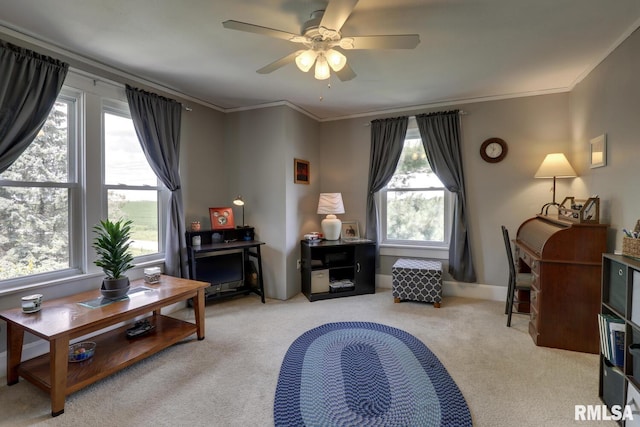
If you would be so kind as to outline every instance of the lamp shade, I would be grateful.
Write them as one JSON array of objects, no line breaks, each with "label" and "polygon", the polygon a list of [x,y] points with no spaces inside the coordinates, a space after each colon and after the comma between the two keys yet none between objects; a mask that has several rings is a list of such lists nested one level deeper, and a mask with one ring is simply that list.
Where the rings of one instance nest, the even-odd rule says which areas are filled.
[{"label": "lamp shade", "polygon": [[328,215],[322,220],[321,225],[325,240],[338,240],[340,236],[341,226],[341,221],[337,219],[336,214],[341,214],[345,213],[342,197],[340,193],[321,193],[319,199],[317,213]]},{"label": "lamp shade", "polygon": [[304,72],[308,72],[315,62],[316,61],[317,53],[316,51],[310,49],[303,52],[296,56],[295,61],[297,66],[300,70]]},{"label": "lamp shade", "polygon": [[538,170],[534,176],[536,178],[567,178],[576,177],[577,175],[575,171],[563,153],[551,153],[546,156]]},{"label": "lamp shade", "polygon": [[324,80],[330,78],[330,71],[328,63],[323,53],[320,53],[317,58],[315,68],[314,77],[319,80]]},{"label": "lamp shade", "polygon": [[342,198],[341,193],[321,193],[319,199],[317,214],[344,214],[345,212]]},{"label": "lamp shade", "polygon": [[329,49],[326,54],[327,61],[331,68],[336,72],[342,70],[346,64],[347,60],[345,56],[337,50],[333,49]]},{"label": "lamp shade", "polygon": [[241,196],[237,196],[236,199],[233,200],[233,204],[237,206],[241,206],[242,208],[242,224],[237,228],[245,227],[245,221],[244,208],[245,202],[244,202],[242,197]]}]

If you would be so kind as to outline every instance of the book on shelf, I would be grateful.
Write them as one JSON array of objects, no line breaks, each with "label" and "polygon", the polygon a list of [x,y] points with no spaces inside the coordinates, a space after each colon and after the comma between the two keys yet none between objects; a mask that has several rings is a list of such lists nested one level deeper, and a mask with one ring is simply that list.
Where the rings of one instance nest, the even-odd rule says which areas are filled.
[{"label": "book on shelf", "polygon": [[610,343],[612,352],[610,362],[614,365],[619,367],[623,367],[624,361],[625,332],[625,324],[618,322],[609,322],[610,334]]},{"label": "book on shelf", "polygon": [[622,367],[624,362],[625,322],[620,318],[611,314],[598,314],[598,319],[600,335],[600,351],[605,358],[615,366]]}]

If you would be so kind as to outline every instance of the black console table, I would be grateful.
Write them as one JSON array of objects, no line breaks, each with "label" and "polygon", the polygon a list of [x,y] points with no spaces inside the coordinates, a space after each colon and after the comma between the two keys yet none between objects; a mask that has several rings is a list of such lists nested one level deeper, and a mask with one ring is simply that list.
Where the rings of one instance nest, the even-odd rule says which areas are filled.
[{"label": "black console table", "polygon": [[375,293],[375,242],[364,239],[357,240],[317,241],[301,240],[301,283],[302,291],[310,301],[314,301],[339,297],[367,294]]},{"label": "black console table", "polygon": [[[233,229],[190,231],[186,232],[189,273],[191,279],[210,283],[210,287],[205,289],[205,300],[216,300],[239,295],[246,295],[254,293],[260,296],[262,303],[265,303],[265,298],[260,247],[266,243],[254,239],[254,230],[251,226]],[[200,238],[200,245],[193,245],[195,236]],[[236,287],[224,289],[223,288],[234,284]],[[256,265],[258,271],[253,271]],[[255,258],[256,264],[252,263]]]}]

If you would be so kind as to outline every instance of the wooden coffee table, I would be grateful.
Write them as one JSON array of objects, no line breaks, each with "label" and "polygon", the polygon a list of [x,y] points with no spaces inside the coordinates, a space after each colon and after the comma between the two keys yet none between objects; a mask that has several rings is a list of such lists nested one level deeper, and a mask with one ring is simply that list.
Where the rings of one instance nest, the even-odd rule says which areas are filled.
[{"label": "wooden coffee table", "polygon": [[[70,394],[166,348],[196,333],[198,340],[204,339],[204,290],[210,283],[177,278],[163,275],[159,284],[148,284],[141,280],[131,282],[131,289],[139,289],[127,298],[93,308],[85,306],[87,302],[100,300],[100,290],[91,291],[44,302],[39,312],[28,314],[18,308],[0,312],[0,318],[7,322],[7,385],[14,385],[22,377],[50,394],[52,417],[64,413],[65,397]],[[21,363],[24,334],[25,330],[49,342],[50,352]],[[69,342],[80,337],[97,343],[94,356],[82,362],[68,363]],[[192,298],[195,315],[195,323],[180,320],[160,314],[160,308]],[[132,326],[133,319],[152,312],[148,319],[155,328],[148,334],[132,339],[127,339],[125,331]],[[129,322],[114,329],[108,329],[124,322]]]}]

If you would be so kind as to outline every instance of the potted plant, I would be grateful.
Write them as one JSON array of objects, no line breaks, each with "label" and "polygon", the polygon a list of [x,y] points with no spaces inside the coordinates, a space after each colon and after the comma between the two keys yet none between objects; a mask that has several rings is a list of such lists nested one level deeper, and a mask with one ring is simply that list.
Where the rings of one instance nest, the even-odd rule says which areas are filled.
[{"label": "potted plant", "polygon": [[104,297],[114,299],[124,297],[129,289],[129,280],[125,273],[130,269],[134,267],[132,263],[133,257],[129,250],[130,245],[131,227],[132,221],[123,219],[113,222],[107,219],[92,227],[96,235],[92,246],[96,250],[98,257],[94,262],[96,266],[101,267],[106,276],[103,280],[101,291]]}]

